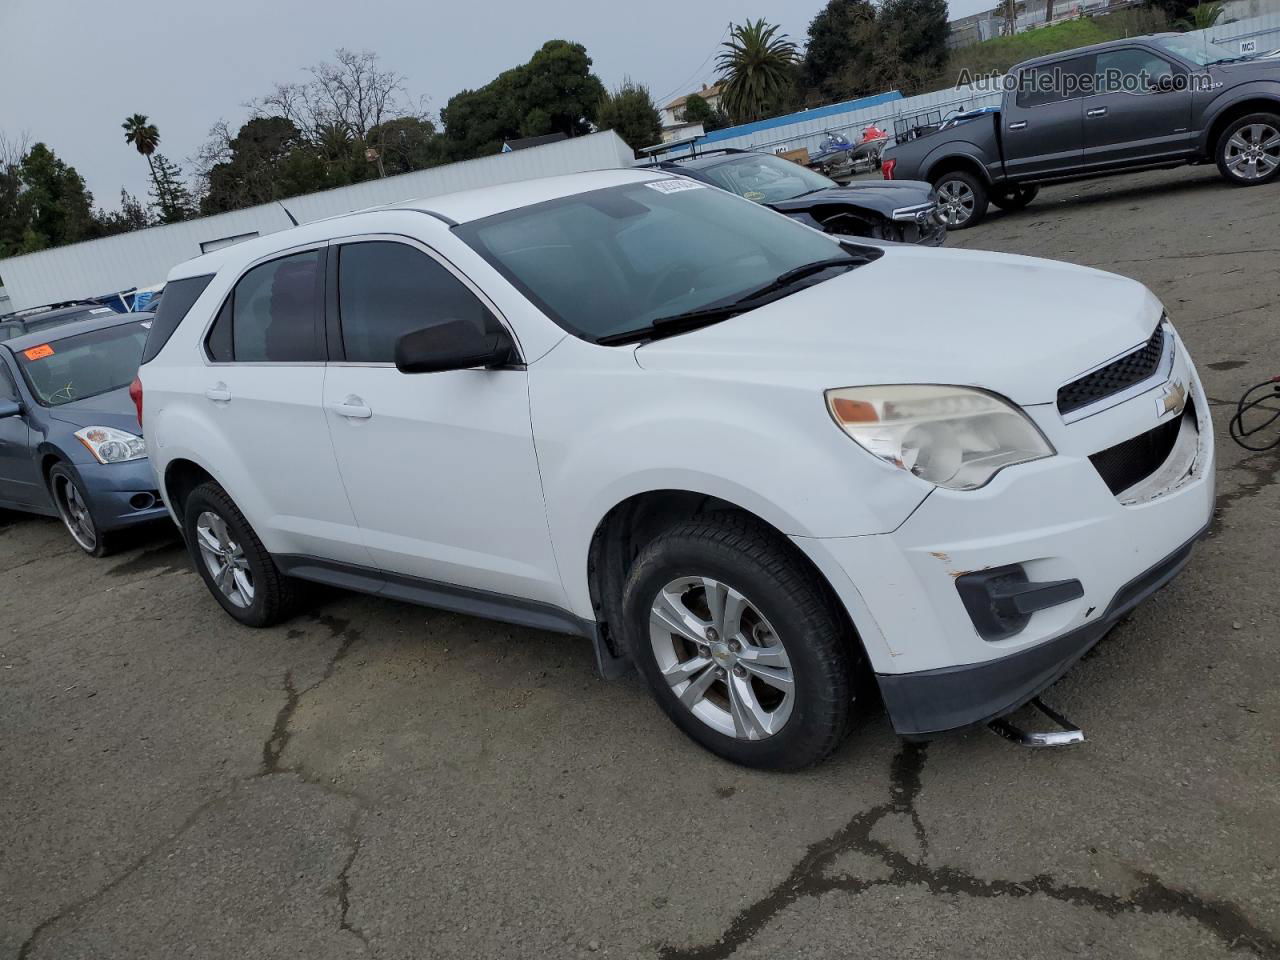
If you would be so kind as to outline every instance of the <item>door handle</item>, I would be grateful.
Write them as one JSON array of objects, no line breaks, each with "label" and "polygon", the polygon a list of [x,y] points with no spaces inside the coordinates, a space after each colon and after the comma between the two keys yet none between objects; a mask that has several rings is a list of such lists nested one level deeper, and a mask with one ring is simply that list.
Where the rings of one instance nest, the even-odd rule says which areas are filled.
[{"label": "door handle", "polygon": [[205,390],[205,394],[206,398],[215,402],[229,402],[232,397],[231,393],[226,384],[222,382],[219,382],[212,387]]},{"label": "door handle", "polygon": [[1107,113],[1107,107],[1101,107],[1099,108],[1093,108],[1086,111],[1086,117],[1092,118],[1105,116]]},{"label": "door handle", "polygon": [[1027,121],[1018,121],[1009,124],[1007,128],[1011,131],[1021,130],[1027,127]]},{"label": "door handle", "polygon": [[360,397],[353,395],[349,395],[343,401],[329,405],[329,409],[341,416],[353,419],[366,419],[372,417],[372,411]]}]

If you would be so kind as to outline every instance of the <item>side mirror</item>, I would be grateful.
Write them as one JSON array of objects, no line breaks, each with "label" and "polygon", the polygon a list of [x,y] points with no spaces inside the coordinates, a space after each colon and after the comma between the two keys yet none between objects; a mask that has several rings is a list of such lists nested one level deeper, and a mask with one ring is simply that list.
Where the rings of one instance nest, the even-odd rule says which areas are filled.
[{"label": "side mirror", "polygon": [[0,419],[18,416],[21,414],[21,407],[18,403],[7,400],[0,400]]},{"label": "side mirror", "polygon": [[491,329],[481,332],[470,321],[454,320],[408,333],[400,337],[395,346],[395,363],[401,373],[425,373],[485,367],[500,366],[510,362],[515,355],[514,345],[505,329],[493,322]]}]

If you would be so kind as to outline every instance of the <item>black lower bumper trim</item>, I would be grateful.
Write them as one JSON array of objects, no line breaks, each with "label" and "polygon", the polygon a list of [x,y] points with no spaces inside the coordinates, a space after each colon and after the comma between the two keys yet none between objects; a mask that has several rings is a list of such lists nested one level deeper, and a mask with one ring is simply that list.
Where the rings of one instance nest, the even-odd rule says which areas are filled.
[{"label": "black lower bumper trim", "polygon": [[1120,589],[1104,613],[1087,624],[1021,652],[987,662],[902,674],[876,674],[880,690],[895,730],[902,736],[919,737],[987,722],[1021,706],[1059,678],[1130,611],[1173,579],[1183,568],[1203,530],[1184,545]]}]

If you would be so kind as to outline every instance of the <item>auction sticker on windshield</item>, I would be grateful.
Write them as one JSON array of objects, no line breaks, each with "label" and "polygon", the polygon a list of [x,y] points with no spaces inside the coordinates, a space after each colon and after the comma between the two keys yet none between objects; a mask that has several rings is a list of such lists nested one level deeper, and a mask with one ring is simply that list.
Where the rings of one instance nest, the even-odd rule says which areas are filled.
[{"label": "auction sticker on windshield", "polygon": [[647,182],[643,185],[661,193],[668,194],[687,190],[704,189],[706,185],[689,180],[679,179],[670,179]]},{"label": "auction sticker on windshield", "polygon": [[23,351],[27,360],[32,361],[53,355],[55,352],[50,344],[43,344]]}]

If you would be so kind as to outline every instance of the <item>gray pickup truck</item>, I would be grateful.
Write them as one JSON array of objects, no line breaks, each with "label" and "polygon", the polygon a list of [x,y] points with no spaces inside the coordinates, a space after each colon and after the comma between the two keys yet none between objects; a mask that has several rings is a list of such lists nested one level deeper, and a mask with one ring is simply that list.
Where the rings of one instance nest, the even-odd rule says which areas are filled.
[{"label": "gray pickup truck", "polygon": [[1225,47],[1181,34],[1160,34],[1110,42],[1025,61],[1009,70],[999,111],[962,115],[925,134],[889,146],[882,156],[883,177],[932,182],[950,230],[965,229],[983,220],[989,201],[1006,210],[1022,209],[1034,199],[1040,184],[1189,163],[1216,163],[1223,178],[1234,185],[1253,186],[1275,181],[1280,171],[1280,58],[1242,57]]}]

